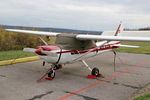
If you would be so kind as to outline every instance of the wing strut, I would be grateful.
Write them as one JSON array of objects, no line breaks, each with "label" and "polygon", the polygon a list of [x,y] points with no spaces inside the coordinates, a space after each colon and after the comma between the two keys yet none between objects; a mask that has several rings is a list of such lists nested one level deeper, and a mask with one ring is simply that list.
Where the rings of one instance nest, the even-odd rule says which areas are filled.
[{"label": "wing strut", "polygon": [[43,38],[39,37],[42,42],[46,45],[48,45],[48,44]]},{"label": "wing strut", "polygon": [[116,51],[113,50],[114,56],[114,72],[116,72],[116,54],[117,56]]}]

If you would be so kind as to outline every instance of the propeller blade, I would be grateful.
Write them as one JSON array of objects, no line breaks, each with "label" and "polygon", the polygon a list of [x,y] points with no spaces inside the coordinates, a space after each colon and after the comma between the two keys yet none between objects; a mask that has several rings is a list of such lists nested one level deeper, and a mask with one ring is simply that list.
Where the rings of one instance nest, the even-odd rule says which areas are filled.
[{"label": "propeller blade", "polygon": [[36,49],[32,48],[24,48],[23,51],[30,52],[31,52],[35,53]]}]

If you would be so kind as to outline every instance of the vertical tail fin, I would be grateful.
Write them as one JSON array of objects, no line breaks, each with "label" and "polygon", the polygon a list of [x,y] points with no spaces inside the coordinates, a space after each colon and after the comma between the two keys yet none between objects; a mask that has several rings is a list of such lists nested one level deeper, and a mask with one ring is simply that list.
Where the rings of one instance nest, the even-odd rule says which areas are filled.
[{"label": "vertical tail fin", "polygon": [[122,23],[121,21],[116,31],[114,36],[117,36],[118,34],[121,30],[120,31]]}]

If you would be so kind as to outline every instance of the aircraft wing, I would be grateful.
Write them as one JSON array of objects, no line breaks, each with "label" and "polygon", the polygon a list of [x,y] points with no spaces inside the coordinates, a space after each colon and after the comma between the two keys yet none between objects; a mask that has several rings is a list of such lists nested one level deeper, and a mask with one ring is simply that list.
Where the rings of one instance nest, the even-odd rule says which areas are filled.
[{"label": "aircraft wing", "polygon": [[[109,41],[142,41],[146,42],[150,41],[150,37],[138,37],[124,36],[111,36],[97,35],[76,35],[76,39],[83,40],[102,40],[106,41],[104,40]],[[62,34],[60,33],[50,32],[46,32],[36,31],[26,30],[12,29],[6,29],[7,31],[16,32],[30,34],[42,35],[49,36],[57,36],[58,34]]]},{"label": "aircraft wing", "polygon": [[33,34],[40,35],[51,36],[55,36],[59,34],[62,34],[60,33],[50,32],[46,32],[36,31],[26,30],[12,29],[6,29],[6,31],[16,32],[29,34]]},{"label": "aircraft wing", "polygon": [[76,38],[80,40],[101,40],[114,41],[140,41],[143,42],[141,41],[146,42],[150,41],[150,37],[136,37],[122,36],[110,36],[96,35],[77,35]]}]

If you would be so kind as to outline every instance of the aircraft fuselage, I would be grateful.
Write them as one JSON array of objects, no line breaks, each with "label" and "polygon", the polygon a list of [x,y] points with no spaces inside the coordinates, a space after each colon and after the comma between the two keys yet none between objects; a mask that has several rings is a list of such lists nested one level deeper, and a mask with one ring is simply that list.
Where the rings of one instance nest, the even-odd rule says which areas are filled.
[{"label": "aircraft fuselage", "polygon": [[[118,41],[112,41],[110,42],[109,42],[103,45],[104,46],[94,47],[84,50],[81,51],[77,50],[70,50],[62,49],[58,46],[52,46],[54,45],[46,46],[39,46],[37,50],[36,49],[36,53],[40,56],[39,57],[42,59],[48,62],[48,63],[57,64],[66,64],[73,63],[79,61],[83,59],[86,59],[90,57],[96,56],[104,52],[109,51],[110,51],[115,48],[119,48],[118,47],[113,45],[120,44],[120,42]],[[57,54],[55,56],[47,54],[42,54],[42,50],[52,53],[53,53]]]}]

